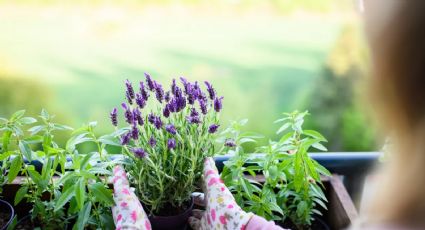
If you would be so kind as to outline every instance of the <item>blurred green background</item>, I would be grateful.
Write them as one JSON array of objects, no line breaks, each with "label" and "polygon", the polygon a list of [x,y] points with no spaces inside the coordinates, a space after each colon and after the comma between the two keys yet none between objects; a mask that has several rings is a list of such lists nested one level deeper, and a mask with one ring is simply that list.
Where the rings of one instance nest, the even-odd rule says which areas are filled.
[{"label": "blurred green background", "polygon": [[360,17],[356,11],[355,2],[350,0],[229,0],[205,1],[201,0],[111,1],[33,1],[0,1],[0,116],[8,116],[17,109],[26,109],[31,114],[38,114],[41,108],[47,108],[61,122],[75,127],[93,120],[99,121],[99,133],[106,133],[112,130],[108,117],[110,109],[119,105],[124,99],[123,81],[127,78],[135,82],[143,79],[143,73],[147,72],[164,84],[168,83],[173,78],[184,76],[192,80],[209,80],[225,98],[222,119],[224,126],[231,120],[249,118],[248,130],[262,133],[268,138],[275,138],[276,126],[272,123],[285,111],[308,109],[312,114],[308,119],[307,126],[323,133],[329,140],[329,149],[333,151],[362,151],[375,150],[374,130],[360,104],[365,91],[362,83],[366,75],[367,52],[360,26]]}]

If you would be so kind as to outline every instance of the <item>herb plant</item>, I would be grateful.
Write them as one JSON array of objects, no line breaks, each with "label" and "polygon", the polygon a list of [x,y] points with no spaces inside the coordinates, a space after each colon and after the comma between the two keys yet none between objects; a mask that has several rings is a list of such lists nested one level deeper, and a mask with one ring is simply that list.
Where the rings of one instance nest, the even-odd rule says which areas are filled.
[{"label": "herb plant", "polygon": [[[131,184],[136,188],[136,192],[139,198],[152,214],[169,214],[160,212],[171,207],[176,211],[181,211],[186,202],[190,200],[190,194],[194,191],[201,176],[204,158],[214,154],[214,135],[219,127],[219,113],[222,108],[222,97],[218,97],[210,83],[205,82],[208,94],[203,92],[198,82],[192,83],[181,77],[182,89],[178,85],[175,79],[172,82],[170,90],[165,92],[161,84],[151,79],[149,75],[145,73],[146,81],[140,83],[139,91],[135,93],[132,85],[127,79],[126,83],[126,93],[127,103],[122,103],[126,124],[125,133],[121,135],[121,142],[126,159],[126,167]],[[113,109],[111,113],[112,124],[117,127],[117,109]]]},{"label": "herb plant", "polygon": [[[327,150],[321,143],[327,141],[322,135],[315,131],[301,129],[307,112],[285,113],[285,117],[275,122],[284,122],[276,134],[284,134],[278,142],[271,141],[265,146],[259,147],[256,154],[246,154],[237,146],[243,143],[235,142],[235,150],[229,151],[235,155],[226,162],[222,175],[222,179],[235,195],[238,203],[244,210],[253,212],[270,220],[287,221],[287,217],[297,229],[308,229],[314,219],[314,215],[321,215],[320,208],[326,209],[326,198],[322,190],[323,186],[321,182],[320,175],[330,176],[330,172],[306,154],[311,147],[321,150]],[[258,179],[258,175],[263,175],[264,179],[261,185],[254,181],[246,179],[247,174]],[[236,140],[244,139],[236,136]]]},{"label": "herb plant", "polygon": [[[32,221],[44,229],[64,229],[71,221],[75,222],[74,229],[83,229],[88,226],[99,226],[106,230],[106,223],[111,223],[110,207],[113,203],[111,191],[106,186],[106,181],[99,175],[110,175],[110,161],[106,161],[104,148],[107,144],[100,142],[105,139],[109,144],[112,140],[108,135],[97,139],[93,131],[95,122],[75,131],[64,149],[54,141],[54,132],[64,130],[73,130],[70,127],[52,122],[54,117],[43,110],[40,115],[41,123],[28,129],[28,132],[23,131],[24,126],[37,122],[35,118],[23,117],[25,111],[18,111],[9,119],[0,118],[3,122],[0,127],[2,132],[2,150],[0,157],[5,163],[10,162],[6,170],[8,182],[12,181],[21,173],[25,178],[22,185],[15,195],[15,205],[25,199],[27,203],[32,204],[31,215]],[[87,153],[79,152],[76,145],[92,142],[98,147],[97,151]],[[30,162],[37,161],[42,162],[42,167],[39,172]],[[71,156],[71,162],[66,158]]]}]

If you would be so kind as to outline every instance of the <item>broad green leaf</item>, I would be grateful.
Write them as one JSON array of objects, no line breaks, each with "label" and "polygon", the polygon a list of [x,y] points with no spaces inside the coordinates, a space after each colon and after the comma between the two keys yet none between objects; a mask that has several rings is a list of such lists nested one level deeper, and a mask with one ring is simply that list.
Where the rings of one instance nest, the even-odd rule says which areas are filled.
[{"label": "broad green leaf", "polygon": [[31,136],[24,139],[25,142],[29,144],[37,144],[42,142],[43,141],[43,137],[38,135],[34,136]]},{"label": "broad green leaf", "polygon": [[40,126],[35,126],[27,130],[32,134],[30,135],[34,135],[38,133],[44,129],[46,127],[43,125],[38,125]]},{"label": "broad green leaf", "polygon": [[19,122],[24,125],[31,124],[36,122],[38,121],[34,118],[30,117],[24,117],[22,118],[21,119],[20,117]]},{"label": "broad green leaf", "polygon": [[313,147],[319,150],[323,151],[327,151],[327,148],[320,143],[315,143],[311,145],[313,146],[311,147]]},{"label": "broad green leaf", "polygon": [[22,117],[25,113],[25,110],[20,110],[16,112],[11,116],[10,121],[16,121]]},{"label": "broad green leaf", "polygon": [[89,190],[95,194],[98,199],[106,204],[111,205],[115,204],[114,203],[111,190],[107,189],[102,183],[99,182],[89,185]]},{"label": "broad green leaf", "polygon": [[53,123],[53,127],[57,130],[73,130],[73,128],[68,126],[55,123],[54,125]]},{"label": "broad green leaf", "polygon": [[1,154],[0,155],[0,161],[2,161],[6,159],[11,156],[14,152],[15,151],[9,151],[5,152]]},{"label": "broad green leaf", "polygon": [[85,186],[85,180],[84,178],[80,178],[77,183],[77,186],[75,186],[75,196],[77,203],[78,207],[81,209],[83,207],[85,200],[86,193]]},{"label": "broad green leaf", "polygon": [[297,208],[296,212],[298,217],[303,217],[305,214],[308,208],[308,206],[306,202],[307,201],[301,201],[297,206]]},{"label": "broad green leaf", "polygon": [[326,210],[327,210],[327,206],[326,205],[322,200],[317,198],[313,198],[313,201],[317,204],[318,204]]},{"label": "broad green leaf", "polygon": [[21,169],[22,164],[22,160],[20,156],[17,156],[12,160],[8,176],[8,182],[11,183],[17,176]]},{"label": "broad green leaf", "polygon": [[93,153],[88,153],[88,155],[87,153],[81,161],[80,164],[80,169],[85,169],[85,168],[89,162],[91,158],[93,155]]},{"label": "broad green leaf", "polygon": [[269,168],[268,173],[269,171],[269,175],[272,180],[276,180],[278,175],[278,169],[276,165],[273,165]]},{"label": "broad green leaf", "polygon": [[63,207],[75,194],[75,186],[77,185],[73,185],[64,191],[63,192],[58,199],[56,203],[54,211],[57,211]]},{"label": "broad green leaf", "polygon": [[17,191],[15,196],[14,203],[15,206],[20,203],[20,202],[24,197],[27,194],[28,190],[28,186],[25,185],[25,186],[20,187],[18,191]]},{"label": "broad green leaf", "polygon": [[78,218],[77,221],[73,227],[73,230],[84,230],[85,228],[86,223],[87,223],[90,216],[91,208],[91,203],[89,202],[88,201],[80,211],[78,214]]},{"label": "broad green leaf", "polygon": [[290,123],[284,123],[286,124],[282,125],[276,133],[277,134],[279,134],[286,130],[290,125]]},{"label": "broad green leaf", "polygon": [[313,162],[315,166],[319,173],[320,173],[327,176],[331,176],[332,174],[324,167],[317,162],[318,161],[313,160]]},{"label": "broad green leaf", "polygon": [[109,135],[103,135],[105,136],[101,136],[98,140],[100,140],[98,141],[104,144],[115,146],[122,146],[120,142],[119,138]]},{"label": "broad green leaf", "polygon": [[92,174],[107,175],[112,175],[112,172],[108,170],[101,168],[92,168],[87,171]]},{"label": "broad green leaf", "polygon": [[21,152],[25,157],[28,161],[32,161],[32,158],[31,149],[28,143],[22,140],[20,141],[19,142],[19,147]]},{"label": "broad green leaf", "polygon": [[50,117],[49,113],[46,111],[48,110],[42,109],[40,117],[44,119],[44,120],[48,120]]},{"label": "broad green leaf", "polygon": [[313,130],[303,130],[303,134],[304,134],[319,140],[322,141],[327,141],[325,137],[318,132]]}]

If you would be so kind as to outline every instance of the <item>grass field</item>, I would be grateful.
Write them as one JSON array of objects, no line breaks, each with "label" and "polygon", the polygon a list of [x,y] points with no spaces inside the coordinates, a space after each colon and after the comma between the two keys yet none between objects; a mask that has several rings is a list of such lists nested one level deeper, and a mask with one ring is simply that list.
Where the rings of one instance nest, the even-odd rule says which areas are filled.
[{"label": "grass field", "polygon": [[219,93],[225,97],[223,120],[250,118],[250,123],[247,129],[272,135],[274,127],[272,123],[281,112],[301,108],[315,77],[319,74],[322,65],[340,30],[342,21],[334,18],[283,16],[250,13],[244,14],[215,14],[199,12],[189,12],[182,9],[137,9],[114,7],[91,7],[87,8],[71,7],[29,7],[4,5],[0,7],[0,75],[5,72],[14,77],[22,76],[31,78],[41,82],[54,92],[55,108],[73,118],[70,124],[79,124],[85,121],[97,120],[101,123],[107,122],[107,116],[111,108],[118,105],[123,99],[123,80],[127,78],[134,81],[141,80],[144,72],[148,72],[162,83],[168,82],[174,77],[184,76],[193,80],[209,80],[215,85]]}]

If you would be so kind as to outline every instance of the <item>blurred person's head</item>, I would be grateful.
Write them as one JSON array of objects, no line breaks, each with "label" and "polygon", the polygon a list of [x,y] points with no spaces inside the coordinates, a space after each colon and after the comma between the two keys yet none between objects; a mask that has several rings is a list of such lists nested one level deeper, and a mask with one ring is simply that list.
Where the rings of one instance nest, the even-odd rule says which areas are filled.
[{"label": "blurred person's head", "polygon": [[383,131],[382,135],[391,135],[390,139],[394,147],[390,153],[378,191],[366,217],[369,223],[392,223],[406,225],[416,225],[425,226],[425,82],[425,1],[419,0],[364,0],[364,11],[366,22],[366,30],[371,50],[372,65],[371,94],[374,102],[373,107],[377,112],[377,117]]}]

